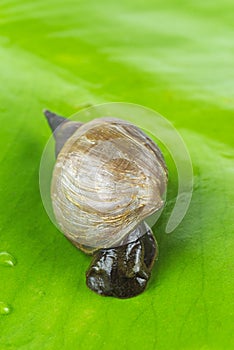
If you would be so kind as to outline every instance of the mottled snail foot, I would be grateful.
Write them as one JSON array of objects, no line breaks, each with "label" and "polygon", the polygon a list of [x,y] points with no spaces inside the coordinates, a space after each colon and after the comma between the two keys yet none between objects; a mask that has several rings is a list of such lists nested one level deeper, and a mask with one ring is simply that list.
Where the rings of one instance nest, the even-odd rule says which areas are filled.
[{"label": "mottled snail foot", "polygon": [[96,252],[89,268],[86,274],[86,285],[93,291],[104,296],[111,296],[119,298],[130,298],[136,296],[144,291],[150,278],[152,268],[158,253],[158,249],[156,241],[150,229],[145,235],[135,241],[123,246],[107,249],[103,249]]}]

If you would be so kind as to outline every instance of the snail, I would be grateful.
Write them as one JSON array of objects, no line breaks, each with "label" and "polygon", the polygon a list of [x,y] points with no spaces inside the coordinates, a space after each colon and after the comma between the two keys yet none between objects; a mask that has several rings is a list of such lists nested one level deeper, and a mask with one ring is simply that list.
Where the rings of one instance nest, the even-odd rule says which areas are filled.
[{"label": "snail", "polygon": [[82,123],[70,120],[46,110],[44,112],[55,139],[55,149],[56,161],[53,172],[51,184],[51,198],[53,210],[59,228],[70,241],[78,248],[87,254],[92,255],[92,261],[86,273],[86,283],[89,288],[100,295],[121,298],[129,298],[142,293],[145,289],[149,280],[154,263],[158,255],[158,246],[151,229],[145,221],[151,214],[161,209],[164,204],[163,196],[167,185],[168,173],[164,158],[158,146],[144,133],[137,127],[127,121],[110,117],[97,118],[87,123]]}]

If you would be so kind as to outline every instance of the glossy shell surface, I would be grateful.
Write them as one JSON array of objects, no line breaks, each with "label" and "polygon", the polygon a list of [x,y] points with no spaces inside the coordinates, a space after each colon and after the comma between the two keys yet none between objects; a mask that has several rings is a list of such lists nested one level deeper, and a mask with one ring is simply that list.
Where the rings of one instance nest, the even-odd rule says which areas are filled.
[{"label": "glossy shell surface", "polygon": [[76,242],[81,249],[85,246],[95,249],[114,247],[134,240],[129,233],[134,230],[142,220],[161,208],[163,204],[162,197],[165,191],[167,182],[167,169],[161,153],[155,143],[138,128],[126,121],[112,118],[100,118],[80,126],[64,145],[59,154],[54,169],[51,188],[52,203],[55,216],[61,230],[68,238]]}]

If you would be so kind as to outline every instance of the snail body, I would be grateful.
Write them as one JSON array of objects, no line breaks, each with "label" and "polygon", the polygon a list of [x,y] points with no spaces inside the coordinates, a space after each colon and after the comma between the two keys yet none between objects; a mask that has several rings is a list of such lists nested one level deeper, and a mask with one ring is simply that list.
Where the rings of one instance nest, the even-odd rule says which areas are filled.
[{"label": "snail body", "polygon": [[123,120],[112,118],[99,118],[85,124],[70,121],[53,113],[46,111],[46,116],[56,139],[56,152],[57,160],[54,168],[51,187],[51,196],[54,214],[61,230],[74,245],[86,253],[94,255],[91,265],[86,275],[88,287],[100,294],[124,298],[136,295],[145,289],[157,252],[157,245],[151,230],[143,220],[160,209],[163,205],[163,196],[167,183],[167,169],[161,152],[157,145],[137,127]]},{"label": "snail body", "polygon": [[127,298],[135,296],[141,293],[145,289],[151,274],[151,272],[154,262],[158,255],[158,249],[156,241],[149,227],[146,226],[146,233],[136,240],[125,245],[113,248],[99,250],[94,255],[90,267],[86,273],[86,282],[88,287],[92,290],[101,295],[118,297],[119,298]]}]

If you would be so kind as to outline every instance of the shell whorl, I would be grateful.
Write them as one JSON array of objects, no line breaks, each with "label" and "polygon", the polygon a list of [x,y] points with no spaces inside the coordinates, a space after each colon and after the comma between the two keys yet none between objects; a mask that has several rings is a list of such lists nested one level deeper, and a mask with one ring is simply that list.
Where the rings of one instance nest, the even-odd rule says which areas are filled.
[{"label": "shell whorl", "polygon": [[60,228],[68,238],[77,243],[80,247],[85,246],[95,249],[107,248],[127,243],[127,238],[140,222],[154,212],[161,208],[163,204],[162,196],[165,191],[167,182],[167,169],[162,155],[159,149],[152,140],[147,137],[142,131],[135,126],[125,121],[112,118],[101,118],[82,125],[74,132],[60,150],[54,169],[51,188],[51,194],[54,213]]}]

